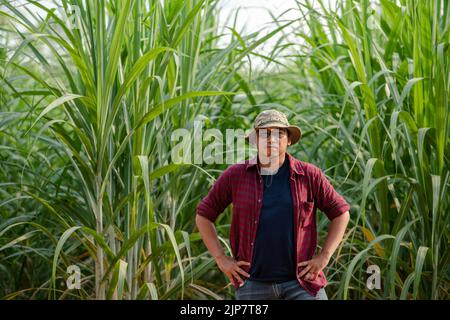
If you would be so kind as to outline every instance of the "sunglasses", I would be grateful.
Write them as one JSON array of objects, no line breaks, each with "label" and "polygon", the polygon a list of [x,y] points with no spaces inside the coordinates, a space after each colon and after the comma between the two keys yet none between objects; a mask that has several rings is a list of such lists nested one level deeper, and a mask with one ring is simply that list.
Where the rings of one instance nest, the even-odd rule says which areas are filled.
[{"label": "sunglasses", "polygon": [[259,138],[266,139],[268,139],[273,136],[275,138],[281,139],[287,136],[288,134],[288,130],[284,129],[267,129],[263,128],[265,129],[257,129],[256,132]]}]

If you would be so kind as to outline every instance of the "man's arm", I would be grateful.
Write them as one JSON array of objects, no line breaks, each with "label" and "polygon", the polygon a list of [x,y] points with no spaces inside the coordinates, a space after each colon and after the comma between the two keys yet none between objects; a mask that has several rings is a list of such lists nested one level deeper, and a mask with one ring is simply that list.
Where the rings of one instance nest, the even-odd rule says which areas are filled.
[{"label": "man's arm", "polygon": [[214,257],[219,268],[229,279],[232,283],[234,281],[233,278],[239,281],[241,285],[244,281],[241,276],[249,277],[250,275],[240,268],[244,265],[249,265],[249,263],[244,261],[237,261],[233,258],[229,256],[225,255],[223,248],[221,245],[213,222],[204,217],[197,214],[196,217],[196,224],[203,240],[210,253]]},{"label": "man's arm", "polygon": [[346,228],[350,219],[349,211],[346,212],[339,216],[335,218],[331,221],[328,229],[328,233],[321,251],[320,254],[329,260],[335,251],[342,240],[345,233]]},{"label": "man's arm", "polygon": [[235,279],[242,284],[243,282],[241,276],[249,277],[249,275],[239,267],[249,263],[242,261],[237,261],[233,258],[225,254],[219,240],[214,224],[215,221],[218,217],[232,201],[232,194],[230,177],[231,173],[230,167],[228,169],[223,172],[216,181],[206,197],[199,203],[197,207],[196,224],[205,245],[216,261],[217,264],[220,269],[230,280],[233,283]]},{"label": "man's arm", "polygon": [[213,222],[202,216],[197,214],[196,217],[196,224],[205,245],[213,257],[217,260],[220,256],[224,255],[224,251],[219,239]]},{"label": "man's arm", "polygon": [[306,266],[299,275],[299,277],[305,276],[305,279],[310,280],[315,280],[320,271],[324,269],[327,265],[331,257],[335,251],[342,240],[348,223],[350,218],[348,211],[336,217],[331,221],[328,229],[328,233],[323,246],[321,252],[308,261],[299,262],[299,266]]},{"label": "man's arm", "polygon": [[334,252],[342,240],[348,223],[350,218],[349,213],[350,207],[345,200],[334,188],[320,169],[318,167],[313,174],[313,191],[315,203],[319,209],[325,213],[331,222],[328,229],[328,233],[324,244],[320,253],[315,256],[310,260],[299,263],[299,266],[305,267],[299,275],[299,277],[305,276],[305,280],[313,280],[318,276],[319,272],[325,268]]}]

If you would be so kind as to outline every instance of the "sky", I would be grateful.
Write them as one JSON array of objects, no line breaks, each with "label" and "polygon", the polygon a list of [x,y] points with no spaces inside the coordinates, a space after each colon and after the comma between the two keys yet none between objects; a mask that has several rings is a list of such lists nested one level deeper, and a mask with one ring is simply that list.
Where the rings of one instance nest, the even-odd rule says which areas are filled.
[{"label": "sky", "polygon": [[[275,17],[283,16],[279,19],[281,22],[286,19],[286,22],[299,18],[299,14],[295,0],[221,0],[219,6],[221,9],[219,12],[219,26],[232,26],[234,22],[234,13],[238,12],[238,18],[236,22],[236,29],[242,36],[260,30],[265,27],[267,31],[265,33],[269,32],[277,27],[273,22],[273,19],[269,13],[269,10]],[[265,47],[269,49],[275,44],[278,37],[275,37],[265,43]]]},{"label": "sky", "polygon": [[[234,20],[234,14],[238,11],[238,18],[236,22],[236,28],[240,35],[246,35],[265,28],[258,36],[259,38],[275,29],[277,25],[273,23],[273,19],[269,12],[278,17],[282,15],[282,17],[278,18],[280,25],[292,20],[299,19],[300,15],[297,7],[296,0],[219,0],[219,30],[228,35],[221,38],[218,44],[220,48],[226,46],[230,39],[231,31],[222,29],[226,26],[233,26]],[[265,42],[254,51],[259,53],[269,53],[281,35],[277,34]],[[51,7],[55,6],[52,0],[41,0],[40,3]],[[262,61],[257,58],[253,57],[252,62],[256,66],[261,65]],[[291,27],[297,28],[300,26],[300,22],[294,22]],[[37,10],[36,13],[45,16],[44,10]],[[293,41],[299,41],[299,37],[291,36]],[[21,0],[15,0],[18,5],[24,2]],[[289,33],[289,28],[284,29]]]},{"label": "sky", "polygon": [[[256,31],[261,27],[272,21],[272,19],[268,11],[270,11],[276,16],[292,8],[297,8],[296,0],[221,0],[219,5],[220,9],[219,23],[223,25],[228,23],[232,25],[233,21],[227,21],[228,14],[235,12],[239,7],[239,18],[237,22],[238,28],[245,27],[248,32]],[[292,19],[298,17],[298,12],[292,10],[285,15],[285,18]]]},{"label": "sky", "polygon": [[[265,28],[263,32],[257,35],[259,39],[275,29],[279,26],[295,20],[292,24],[284,29],[286,38],[284,43],[294,43],[295,45],[287,49],[283,54],[288,54],[300,44],[304,42],[302,38],[291,31],[304,29],[304,22],[298,6],[305,3],[305,0],[219,0],[219,8],[221,8],[219,15],[219,27],[229,26],[233,26],[234,20],[234,13],[238,11],[238,18],[236,22],[236,28],[240,35],[247,35],[251,33]],[[275,45],[282,35],[282,33],[278,33],[253,51],[262,54],[267,54],[271,52]],[[261,67],[266,68],[266,66],[263,59],[252,56],[252,66],[260,69]],[[219,47],[225,47],[230,38],[228,29],[221,32],[229,34],[218,42]],[[336,0],[324,0],[324,5],[329,8],[336,7]],[[315,8],[320,9],[318,1],[312,0],[308,2]],[[273,18],[269,12],[278,19],[278,25],[273,22]]]}]

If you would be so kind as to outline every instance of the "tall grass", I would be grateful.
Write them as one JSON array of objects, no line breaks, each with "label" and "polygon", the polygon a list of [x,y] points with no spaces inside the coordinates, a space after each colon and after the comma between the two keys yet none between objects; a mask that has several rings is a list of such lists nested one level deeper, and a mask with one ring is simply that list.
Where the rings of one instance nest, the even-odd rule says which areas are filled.
[{"label": "tall grass", "polygon": [[[350,200],[354,207],[352,225],[345,244],[340,249],[331,272],[339,298],[429,299],[448,298],[449,272],[449,214],[450,204],[449,181],[450,159],[449,155],[450,65],[450,8],[447,1],[380,1],[379,5],[367,0],[337,2],[336,8],[331,8],[323,2],[298,1],[298,9],[308,28],[298,31],[299,42],[290,44],[296,63],[280,73],[281,84],[272,95],[287,100],[292,112],[298,114],[298,121],[305,126],[304,148],[308,158],[327,169],[337,185]],[[365,270],[369,264],[379,265],[383,281],[381,290],[367,290]],[[296,88],[300,88],[300,94],[289,96],[283,93],[292,94]]]},{"label": "tall grass", "polygon": [[[110,299],[167,299],[182,298],[219,299],[233,297],[233,291],[204,247],[194,225],[195,206],[225,165],[176,165],[170,160],[171,134],[176,128],[187,128],[192,134],[194,119],[203,119],[207,128],[248,128],[260,109],[278,107],[303,128],[303,140],[290,151],[299,158],[319,165],[352,206],[350,226],[327,271],[329,297],[347,299],[448,299],[449,275],[449,174],[450,8],[447,1],[394,1],[338,0],[335,8],[322,1],[297,1],[298,21],[275,17],[272,32],[242,36],[234,25],[223,31],[217,28],[217,1],[144,1],[114,0],[54,2],[60,9],[44,7],[39,1],[25,1],[21,4],[0,0],[0,202],[0,294],[3,298]],[[65,284],[70,264],[82,268],[81,289],[69,290]],[[368,265],[380,266],[382,289],[369,290],[366,285]],[[217,219],[217,230],[228,251],[229,210]],[[268,55],[255,50],[274,35],[282,35]],[[319,234],[324,235],[326,220],[322,215],[318,221]],[[227,31],[232,37],[222,48],[218,42]],[[252,65],[253,58],[263,59],[262,69]],[[63,18],[74,13],[73,8],[79,8],[77,20]],[[286,30],[302,21],[304,28]]]},{"label": "tall grass", "polygon": [[[52,132],[57,148],[65,153],[76,178],[80,208],[72,207],[63,211],[41,196],[31,191],[25,191],[29,196],[42,203],[57,219],[64,231],[57,244],[52,265],[52,288],[56,289],[58,260],[65,243],[72,234],[79,239],[79,249],[87,252],[95,262],[95,296],[100,299],[129,297],[135,298],[146,293],[157,294],[155,288],[161,286],[161,265],[156,254],[157,238],[173,245],[182,279],[184,275],[180,254],[173,231],[168,225],[157,222],[152,205],[150,181],[159,177],[154,167],[157,163],[148,160],[155,157],[155,145],[154,132],[158,130],[158,123],[148,124],[162,113],[167,118],[167,110],[181,102],[195,97],[221,94],[213,91],[191,91],[189,87],[183,86],[184,91],[177,90],[178,75],[169,72],[169,65],[190,73],[190,65],[175,66],[180,55],[189,54],[198,49],[199,41],[182,49],[182,42],[199,31],[192,22],[200,24],[206,11],[202,12],[205,3],[177,3],[178,7],[192,14],[177,16],[171,6],[163,8],[160,2],[149,3],[126,1],[100,1],[96,2],[66,1],[61,3],[68,16],[72,15],[71,6],[78,8],[80,15],[72,29],[50,9],[30,0],[25,8],[33,18],[29,17],[9,2],[3,3],[9,12],[4,12],[22,31],[16,30],[25,42],[18,50],[29,49],[47,77],[24,68],[13,60],[10,64],[33,78],[49,96],[56,98],[44,108],[33,106],[37,113],[27,134],[40,119],[45,119],[45,129]],[[150,24],[161,19],[173,20],[172,30],[152,29]],[[47,56],[42,55],[33,42],[25,39],[34,35],[51,53]],[[45,20],[31,13],[37,9],[45,12]],[[56,117],[50,117],[55,108],[63,108]],[[143,260],[147,262],[142,269],[137,268]],[[24,223],[20,222],[7,227],[12,228]],[[31,92],[32,95],[43,95],[43,92]],[[56,79],[56,73],[64,79]]]},{"label": "tall grass", "polygon": [[[3,255],[1,267],[19,283],[1,279],[5,298],[28,297],[68,298],[128,299],[161,299],[191,297],[219,297],[215,293],[193,282],[211,268],[213,260],[204,253],[194,255],[192,245],[200,241],[200,237],[187,231],[193,228],[192,215],[207,176],[196,168],[174,165],[170,160],[171,133],[175,128],[190,127],[196,117],[216,105],[223,112],[231,103],[231,96],[245,83],[236,72],[251,51],[277,32],[260,37],[256,34],[241,38],[236,31],[227,47],[220,49],[215,44],[220,36],[217,29],[215,1],[138,1],[124,0],[78,1],[57,1],[58,9],[46,7],[37,1],[25,1],[22,7],[8,1],[2,1],[3,33],[11,38],[2,69],[2,85],[11,96],[2,115],[2,138],[5,143],[2,185],[4,189],[0,238],[7,241],[0,246]],[[82,289],[74,291],[68,290],[64,282],[67,277],[66,267],[73,264],[79,266],[82,272]],[[27,275],[38,273],[32,270],[36,264],[40,264],[38,279],[23,279],[16,271],[21,267]]]}]

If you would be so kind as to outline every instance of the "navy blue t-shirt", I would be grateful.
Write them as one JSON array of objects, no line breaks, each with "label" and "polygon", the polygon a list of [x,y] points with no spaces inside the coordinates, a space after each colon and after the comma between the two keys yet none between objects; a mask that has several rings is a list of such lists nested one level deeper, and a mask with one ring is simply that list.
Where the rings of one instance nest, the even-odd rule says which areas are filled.
[{"label": "navy blue t-shirt", "polygon": [[256,238],[252,264],[250,271],[250,280],[262,281],[281,282],[296,279],[294,233],[293,210],[292,198],[289,181],[290,174],[288,157],[286,157],[284,163],[274,175],[262,175],[264,184],[263,199],[258,228]]}]

